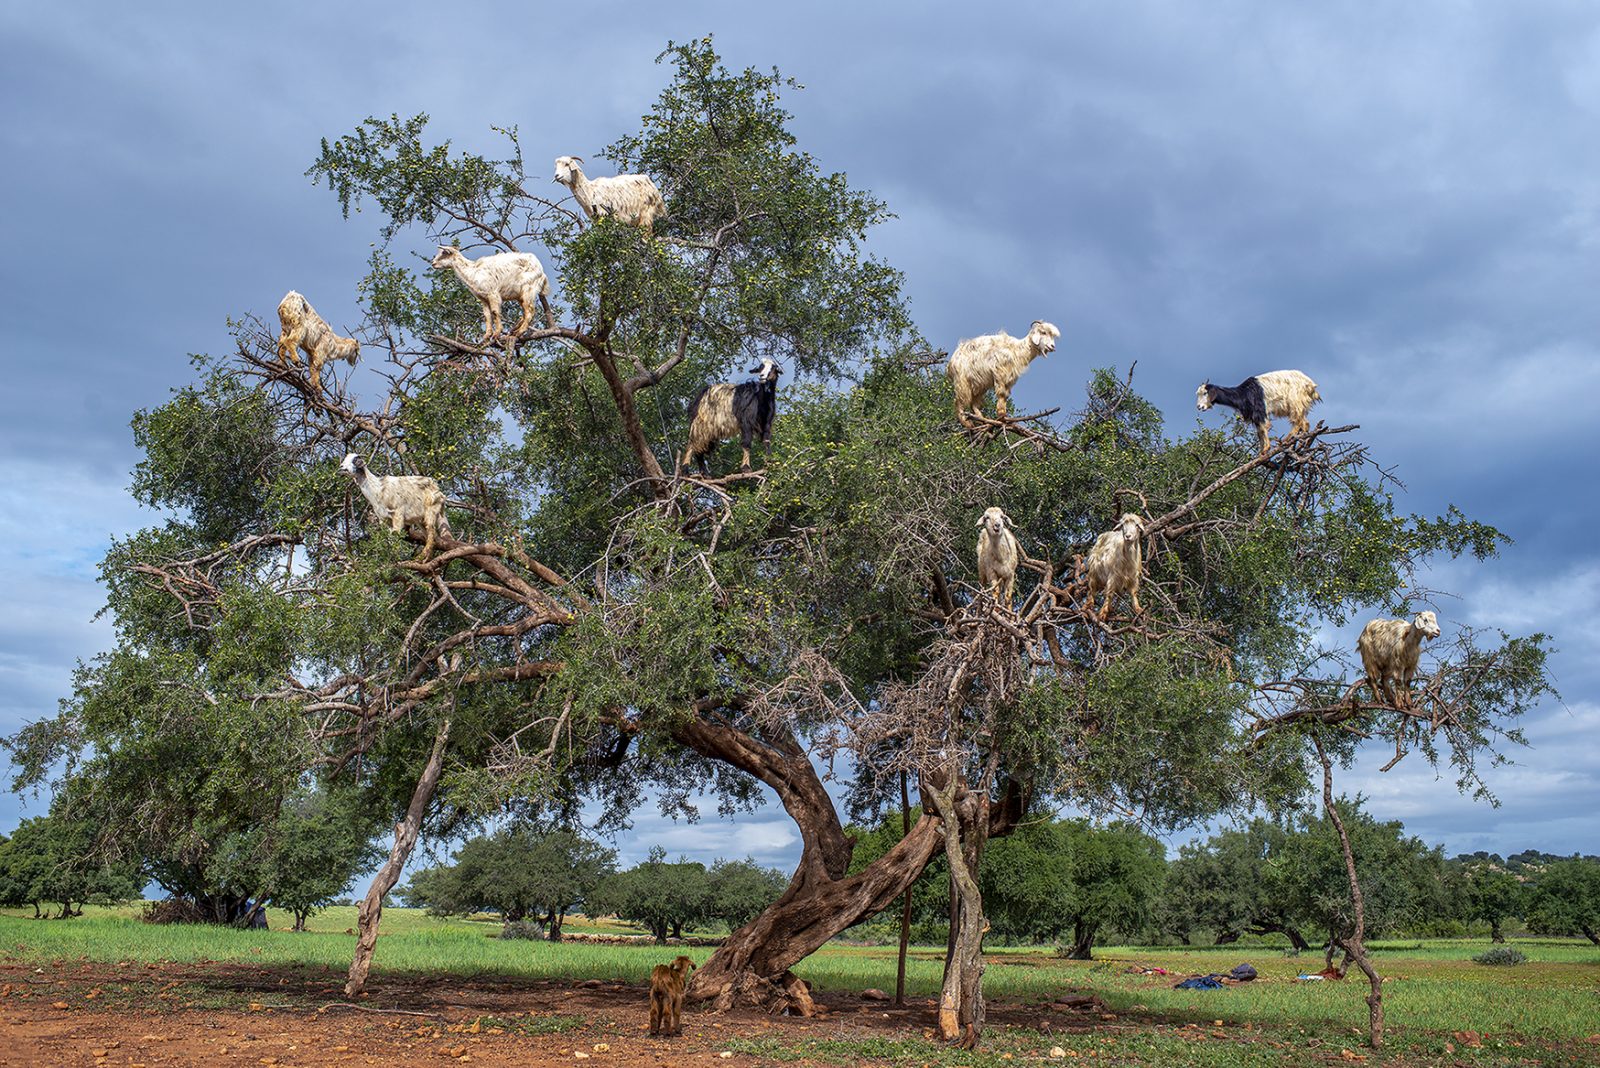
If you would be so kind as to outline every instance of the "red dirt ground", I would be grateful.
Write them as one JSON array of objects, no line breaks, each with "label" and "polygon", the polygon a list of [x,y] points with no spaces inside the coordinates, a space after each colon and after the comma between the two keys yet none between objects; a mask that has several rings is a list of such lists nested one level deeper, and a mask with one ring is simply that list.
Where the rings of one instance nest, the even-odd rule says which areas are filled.
[{"label": "red dirt ground", "polygon": [[[751,1062],[749,1054],[721,1057],[729,1039],[770,1036],[797,1043],[807,1038],[915,1037],[932,1023],[931,1002],[924,1000],[899,1010],[849,994],[818,997],[826,1012],[814,1019],[771,1017],[751,1009],[716,1015],[690,1007],[684,1014],[684,1035],[670,1039],[648,1037],[646,989],[619,984],[405,979],[384,978],[357,1007],[339,998],[339,974],[218,964],[26,964],[0,961],[0,1066],[266,1066],[270,1067],[469,1064],[518,1066],[727,1065]],[[989,1022],[1066,1030],[1105,1026],[1098,1014],[991,1005]],[[576,1028],[544,1035],[517,1031],[564,1026]]]}]

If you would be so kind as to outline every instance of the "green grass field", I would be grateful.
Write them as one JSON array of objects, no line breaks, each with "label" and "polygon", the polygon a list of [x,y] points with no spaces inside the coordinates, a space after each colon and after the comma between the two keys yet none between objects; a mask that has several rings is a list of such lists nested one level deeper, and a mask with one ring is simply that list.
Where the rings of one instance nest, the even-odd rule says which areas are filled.
[{"label": "green grass field", "polygon": [[[1340,1045],[1359,1050],[1366,1017],[1364,981],[1296,983],[1296,972],[1320,968],[1320,953],[1293,959],[1271,945],[1220,947],[1105,947],[1089,963],[1056,959],[1047,948],[991,950],[984,988],[991,999],[1038,1005],[1069,991],[1097,993],[1115,1013],[1160,1018],[1161,1028],[1119,1039],[1122,1053],[1151,1063],[1222,1064],[1280,1063],[1283,1047]],[[1485,967],[1469,960],[1488,945],[1478,940],[1377,942],[1374,955],[1382,974],[1392,1045],[1412,1056],[1443,1056],[1452,1032],[1473,1030],[1487,1037],[1482,1056],[1516,1054],[1512,1061],[1474,1060],[1467,1063],[1599,1064],[1600,1046],[1587,1040],[1600,1031],[1600,948],[1573,940],[1512,941],[1530,960],[1520,967]],[[24,962],[243,962],[257,967],[346,968],[353,943],[354,909],[334,907],[314,917],[307,933],[145,925],[133,909],[92,908],[72,921],[35,921],[25,912],[0,912],[0,956]],[[496,939],[497,922],[433,919],[416,910],[386,909],[374,975],[646,980],[650,967],[678,949]],[[868,987],[893,989],[894,947],[833,945],[804,962],[796,971],[821,991],[856,992]],[[818,1060],[901,1059],[901,1053],[930,1064],[928,1044],[917,1041],[918,1054],[847,1043],[836,1050],[811,1042],[802,1050],[751,1046],[746,1052],[782,1061],[789,1054]],[[1180,1028],[1212,1030],[1220,1027],[1258,1032],[1262,1042],[1235,1050],[1235,1059],[1214,1061]],[[1171,984],[1184,975],[1226,970],[1244,960],[1258,968],[1260,981],[1215,991],[1174,991]],[[937,992],[943,948],[913,947],[908,972],[908,991],[922,998]],[[1026,1052],[1068,1040],[1027,1031],[1006,1047]],[[1086,1056],[1104,1036],[1083,1035],[1067,1048]],[[1170,976],[1137,974],[1135,966],[1166,968]],[[712,951],[698,948],[688,952],[699,961]],[[569,931],[595,930],[579,919]],[[1128,1043],[1150,1045],[1142,1058]]]}]

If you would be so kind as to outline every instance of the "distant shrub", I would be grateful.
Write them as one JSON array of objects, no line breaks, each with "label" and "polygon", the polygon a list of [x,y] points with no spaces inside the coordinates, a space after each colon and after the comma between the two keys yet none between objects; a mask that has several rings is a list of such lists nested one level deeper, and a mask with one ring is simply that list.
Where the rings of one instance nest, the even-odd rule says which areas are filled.
[{"label": "distant shrub", "polygon": [[1528,959],[1525,954],[1513,948],[1502,946],[1496,946],[1472,958],[1477,963],[1494,966],[1512,966],[1524,964]]},{"label": "distant shrub", "polygon": [[189,899],[176,897],[148,903],[143,907],[141,917],[143,922],[151,924],[199,924],[208,922],[211,918],[195,903]]},{"label": "distant shrub", "polygon": [[526,921],[517,921],[504,924],[497,937],[503,939],[540,940],[544,938],[543,930],[537,925]]}]

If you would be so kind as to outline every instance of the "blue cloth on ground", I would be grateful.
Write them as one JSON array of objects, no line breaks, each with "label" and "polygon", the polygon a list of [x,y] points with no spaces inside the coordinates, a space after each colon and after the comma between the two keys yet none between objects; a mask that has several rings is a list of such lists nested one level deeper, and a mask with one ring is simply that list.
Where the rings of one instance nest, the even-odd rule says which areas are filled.
[{"label": "blue cloth on ground", "polygon": [[1206,976],[1187,979],[1175,984],[1174,989],[1219,989],[1224,986],[1221,975],[1214,973]]}]

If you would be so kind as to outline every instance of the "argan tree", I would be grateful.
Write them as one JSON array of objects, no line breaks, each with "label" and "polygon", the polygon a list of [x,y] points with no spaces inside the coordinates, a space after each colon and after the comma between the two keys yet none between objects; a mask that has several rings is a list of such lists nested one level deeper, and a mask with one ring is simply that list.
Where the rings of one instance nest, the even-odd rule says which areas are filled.
[{"label": "argan tree", "polygon": [[[233,354],[200,362],[198,381],[135,421],[144,454],[133,492],[170,518],[116,545],[104,568],[119,645],[85,671],[76,700],[18,740],[32,781],[89,744],[87,710],[114,707],[107,679],[125,676],[162,716],[233,740],[261,735],[221,765],[211,790],[239,806],[308,772],[368,797],[369,815],[395,821],[393,846],[364,903],[347,993],[365,984],[382,903],[421,832],[513,805],[566,818],[599,801],[603,831],[651,796],[666,813],[693,817],[701,794],[734,813],[771,788],[796,826],[802,856],[781,896],[735,932],[693,978],[692,997],[811,1003],[789,969],[836,934],[898,900],[936,854],[946,858],[956,891],[955,938],[938,1020],[943,1036],[975,1041],[982,1028],[982,852],[1031,809],[1063,800],[1158,828],[1306,786],[1305,732],[1347,707],[1346,728],[1378,727],[1381,709],[1344,701],[1316,628],[1365,606],[1397,603],[1431,554],[1492,551],[1498,534],[1460,516],[1406,517],[1349,427],[1321,428],[1263,456],[1215,430],[1174,440],[1128,379],[1088,371],[1087,400],[1074,416],[959,427],[940,370],[913,327],[894,272],[862,247],[887,208],[797,147],[780,96],[796,87],[775,72],[725,69],[708,39],[668,48],[669,83],[639,125],[600,153],[617,171],[649,173],[667,200],[653,233],[555,201],[512,127],[499,160],[429,142],[426,117],[374,119],[324,144],[310,171],[349,211],[374,204],[383,219],[363,293],[362,366],[315,389],[276,357],[272,330],[245,314]],[[707,478],[672,475],[690,400],[706,382],[729,381],[763,357],[784,366],[777,431],[764,471]],[[516,341],[479,344],[478,307],[454,277],[425,267],[437,242],[481,252],[537,249],[555,282],[553,327],[513,318]],[[431,475],[450,497],[450,531],[427,561],[378,522],[336,465],[351,448],[377,473]],[[1077,558],[1126,510],[1147,516],[1145,617],[1091,618]],[[1455,695],[1453,720],[1403,719],[1402,748],[1459,728],[1473,741],[1538,682],[1493,653],[1429,678]],[[899,806],[902,774],[921,812],[893,848],[852,870],[852,845],[823,775],[848,750],[863,813]],[[993,503],[1013,516],[1028,559],[1016,606],[999,606],[974,588],[974,521]],[[139,802],[157,819],[196,800],[160,793]],[[1281,703],[1262,708],[1266,683],[1279,683]]]}]

